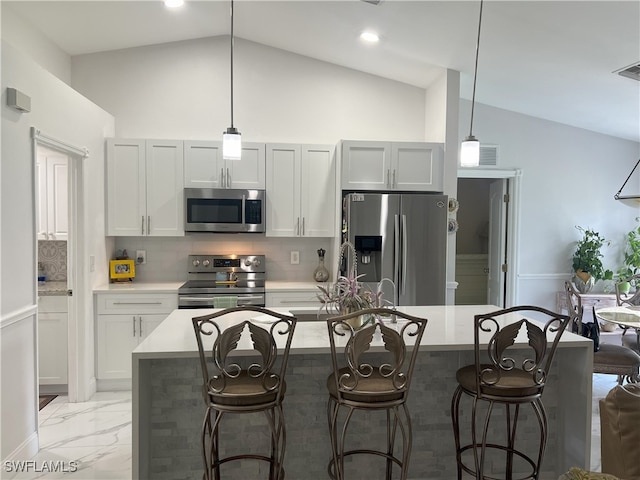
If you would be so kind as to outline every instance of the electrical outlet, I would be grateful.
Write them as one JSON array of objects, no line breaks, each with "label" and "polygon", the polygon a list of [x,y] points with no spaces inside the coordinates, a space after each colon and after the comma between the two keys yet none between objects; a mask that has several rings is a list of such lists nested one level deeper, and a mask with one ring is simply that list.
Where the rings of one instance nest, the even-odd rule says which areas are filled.
[{"label": "electrical outlet", "polygon": [[137,250],[136,253],[136,264],[140,265],[145,264],[146,264],[146,250]]},{"label": "electrical outlet", "polygon": [[291,251],[290,258],[290,263],[293,264],[299,264],[299,251]]}]

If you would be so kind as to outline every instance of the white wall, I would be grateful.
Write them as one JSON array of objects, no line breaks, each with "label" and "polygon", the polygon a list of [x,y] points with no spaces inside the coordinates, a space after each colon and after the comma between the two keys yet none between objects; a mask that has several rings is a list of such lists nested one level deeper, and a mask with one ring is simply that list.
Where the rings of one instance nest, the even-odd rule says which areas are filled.
[{"label": "white wall", "polygon": [[64,82],[70,85],[71,73],[71,57],[20,16],[12,10],[10,3],[3,2],[2,9],[2,39],[17,49]]},{"label": "white wall", "polygon": [[[618,269],[625,233],[638,225],[635,220],[640,214],[640,209],[623,205],[612,199],[640,156],[640,144],[480,104],[475,105],[474,134],[483,143],[498,144],[500,149],[499,168],[522,168],[522,187],[520,204],[518,282],[516,303],[529,303],[555,308],[555,293],[571,275],[571,257],[579,236],[576,225],[594,228],[612,243],[603,251],[605,268]],[[464,132],[464,125],[468,119],[470,102],[462,100],[460,132]],[[640,176],[636,176],[624,190],[633,193],[640,193]],[[601,283],[596,288],[605,286]]]},{"label": "white wall", "polygon": [[[424,140],[425,113],[425,90],[243,40],[236,39],[234,54],[234,124],[241,131],[244,141],[336,144],[339,139],[380,139],[416,141]],[[72,57],[72,86],[117,117],[116,134],[120,137],[206,139],[219,139],[230,123],[230,94],[228,37],[217,37]]]},{"label": "white wall", "polygon": [[[96,255],[96,272],[84,271],[76,293],[79,306],[78,316],[79,354],[79,381],[86,387],[93,376],[93,323],[92,288],[106,276],[106,249],[104,232],[104,137],[114,135],[114,118],[87,100],[57,78],[31,61],[24,53],[3,42],[2,47],[2,150],[0,199],[2,226],[0,286],[0,324],[2,337],[1,420],[1,457],[27,460],[37,444],[35,435],[37,424],[36,304],[36,246],[32,142],[29,129],[34,126],[45,134],[76,146],[89,148],[91,156],[84,163],[83,176],[85,184],[84,197],[80,200],[84,206],[84,241],[76,247],[85,254],[87,269],[89,255]],[[6,106],[6,86],[15,87],[31,97],[31,113],[20,113]]]}]

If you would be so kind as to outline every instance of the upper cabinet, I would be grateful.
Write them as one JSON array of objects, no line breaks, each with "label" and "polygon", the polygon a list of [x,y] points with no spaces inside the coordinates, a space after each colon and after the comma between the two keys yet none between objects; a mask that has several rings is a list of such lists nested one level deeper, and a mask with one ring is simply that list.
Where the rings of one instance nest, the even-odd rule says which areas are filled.
[{"label": "upper cabinet", "polygon": [[335,213],[336,209],[335,146],[329,145],[266,144],[266,192],[267,206],[266,210],[267,236],[292,237],[334,237],[336,225]]},{"label": "upper cabinet", "polygon": [[241,160],[224,160],[222,156],[222,142],[216,141],[184,141],[184,186],[191,188],[224,188],[265,190],[265,144],[243,142]]},{"label": "upper cabinet", "polygon": [[36,176],[38,183],[38,203],[37,214],[38,240],[68,240],[68,160],[65,155],[46,150],[38,150],[36,165]]},{"label": "upper cabinet", "polygon": [[183,163],[183,142],[168,140],[147,140],[107,139],[107,235],[114,236],[184,236]]},{"label": "upper cabinet", "polygon": [[341,153],[342,169],[341,186],[343,190],[365,191],[370,190],[382,191],[389,190],[443,192],[444,152],[442,144],[434,143],[357,141],[342,141],[341,146]]}]

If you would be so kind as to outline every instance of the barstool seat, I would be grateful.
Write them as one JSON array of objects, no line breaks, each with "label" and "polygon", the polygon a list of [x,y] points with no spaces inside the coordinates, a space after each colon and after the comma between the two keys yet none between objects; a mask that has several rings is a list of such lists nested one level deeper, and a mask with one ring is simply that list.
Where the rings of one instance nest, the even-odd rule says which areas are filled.
[{"label": "barstool seat", "polygon": [[[480,480],[495,480],[497,475],[504,474],[506,479],[538,479],[547,439],[547,416],[541,399],[549,370],[559,341],[570,320],[569,316],[557,314],[542,308],[533,306],[519,306],[474,317],[474,363],[461,368],[455,373],[458,384],[451,401],[451,413],[455,442],[458,480],[462,479],[463,471]],[[532,407],[539,425],[539,441],[537,452],[531,452],[520,443],[525,438],[532,438],[532,432],[518,433],[518,423],[521,407],[528,405]],[[463,396],[472,397],[471,412],[470,440],[462,443],[460,422],[461,402]],[[489,430],[495,405],[504,406],[506,429],[499,434]],[[515,341],[526,331],[527,343]],[[478,418],[482,418],[482,428],[478,428]],[[472,452],[472,460],[468,458],[468,452]],[[533,321],[542,317],[543,321]]]},{"label": "barstool seat", "polygon": [[[198,346],[203,380],[203,397],[206,406],[201,435],[202,454],[204,465],[203,480],[220,480],[222,465],[228,462],[249,459],[267,462],[269,466],[269,480],[280,480],[284,478],[284,457],[286,445],[286,432],[282,404],[286,390],[285,375],[290,347],[297,319],[291,316],[271,311],[261,307],[244,306],[225,309],[209,315],[194,317],[192,321]],[[270,452],[264,454],[252,453],[232,455],[220,458],[219,426],[225,414],[251,414],[257,412],[264,413],[269,430]],[[273,318],[273,322],[267,326],[256,325],[250,318],[266,314]],[[244,350],[243,355],[232,355],[243,341],[245,346],[250,345],[254,352]]]},{"label": "barstool seat", "polygon": [[[332,451],[332,456],[328,468],[329,478],[341,480],[353,478],[353,474],[345,472],[345,457],[356,455],[372,455],[385,458],[386,463],[385,478],[391,480],[394,466],[400,467],[400,479],[407,479],[412,438],[411,419],[406,404],[415,362],[427,320],[394,311],[398,323],[391,328],[385,325],[380,316],[388,317],[389,309],[375,308],[355,312],[339,317],[332,317],[327,320],[331,348],[332,372],[327,380],[329,398],[327,411]],[[345,449],[347,430],[353,414],[356,410],[365,411],[386,410],[385,450],[366,448]],[[376,320],[371,324],[355,330],[348,320],[362,315]],[[380,334],[384,344],[384,352],[370,352],[375,334]],[[395,453],[395,436],[402,438],[402,452]],[[413,338],[410,354],[406,344],[409,338]],[[339,356],[336,337],[342,347]],[[347,412],[343,417],[339,416],[342,408]],[[340,428],[339,419],[343,422]]]}]

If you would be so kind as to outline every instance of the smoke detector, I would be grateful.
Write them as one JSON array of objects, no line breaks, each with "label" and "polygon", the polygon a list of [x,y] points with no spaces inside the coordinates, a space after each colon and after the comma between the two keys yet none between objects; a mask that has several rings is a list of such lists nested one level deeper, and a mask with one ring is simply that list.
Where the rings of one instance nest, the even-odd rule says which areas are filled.
[{"label": "smoke detector", "polygon": [[613,72],[625,77],[633,79],[640,82],[640,62],[637,62],[622,68]]}]

